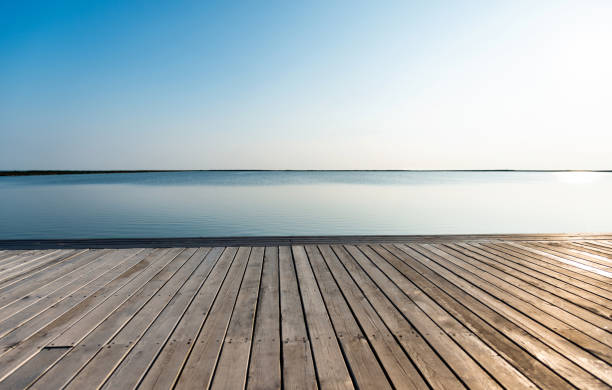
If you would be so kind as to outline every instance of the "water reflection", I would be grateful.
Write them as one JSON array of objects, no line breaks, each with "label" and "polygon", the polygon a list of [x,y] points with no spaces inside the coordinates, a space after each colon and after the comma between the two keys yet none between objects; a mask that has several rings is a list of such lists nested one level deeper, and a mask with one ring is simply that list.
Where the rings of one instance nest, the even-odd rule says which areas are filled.
[{"label": "water reflection", "polygon": [[153,237],[271,235],[514,233],[579,232],[612,232],[612,208],[608,206],[612,193],[612,173],[573,172],[567,176],[554,173],[478,172],[186,172],[107,175],[79,175],[0,178],[0,238]]},{"label": "water reflection", "polygon": [[555,172],[554,175],[558,180],[564,183],[573,184],[583,184],[590,183],[594,182],[598,180],[607,178],[611,174],[600,172]]}]

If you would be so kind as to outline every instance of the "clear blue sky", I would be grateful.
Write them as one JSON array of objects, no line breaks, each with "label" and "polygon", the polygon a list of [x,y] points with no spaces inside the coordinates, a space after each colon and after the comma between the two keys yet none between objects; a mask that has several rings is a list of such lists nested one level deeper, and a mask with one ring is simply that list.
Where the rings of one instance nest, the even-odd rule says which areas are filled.
[{"label": "clear blue sky", "polygon": [[58,1],[0,1],[0,169],[229,169],[233,168],[328,169],[449,169],[537,168],[612,169],[612,1],[392,1],[222,2],[200,1]]}]

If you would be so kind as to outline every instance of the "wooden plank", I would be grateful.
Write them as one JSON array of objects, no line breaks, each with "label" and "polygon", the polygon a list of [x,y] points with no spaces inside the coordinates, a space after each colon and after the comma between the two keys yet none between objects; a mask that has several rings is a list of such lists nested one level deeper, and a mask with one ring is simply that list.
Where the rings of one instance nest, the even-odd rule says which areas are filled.
[{"label": "wooden plank", "polygon": [[451,368],[454,372],[469,388],[488,389],[500,388],[490,375],[479,366],[473,358],[469,355],[422,310],[411,298],[406,295],[406,291],[400,288],[367,257],[355,246],[346,246],[347,250],[385,294],[411,323],[414,327]]},{"label": "wooden plank", "polygon": [[[519,388],[533,386],[532,382],[541,388],[569,389],[573,387],[545,365],[539,361],[518,345],[504,332],[497,329],[495,325],[501,322],[492,311],[491,316],[480,317],[476,313],[481,314],[481,310],[477,310],[481,304],[462,291],[426,278],[430,272],[417,261],[410,259],[406,254],[391,246],[370,245],[373,250],[391,264],[455,318],[521,373],[517,378],[504,378],[499,382],[511,384],[510,388]],[[487,361],[486,357],[478,362],[484,365],[483,361]],[[485,320],[493,317],[492,324]],[[530,380],[525,382],[523,376]],[[516,383],[512,384],[513,379]]]},{"label": "wooden plank", "polygon": [[282,245],[279,249],[279,277],[281,313],[282,356],[283,360],[282,377],[285,389],[317,389],[318,385],[311,348],[310,339],[306,328],[304,315],[291,248]]},{"label": "wooden plank", "polygon": [[600,245],[608,247],[612,249],[612,237],[608,237],[598,240],[594,240],[591,238],[583,241],[585,241],[589,243],[596,243]]},{"label": "wooden plank", "polygon": [[454,296],[460,297],[462,303],[481,318],[507,336],[537,359],[552,369],[571,384],[579,388],[608,388],[608,386],[565,356],[544,343],[541,336],[528,333],[518,324],[503,316],[503,312],[494,310],[494,306],[489,304],[490,300],[485,296],[479,300],[475,296],[476,289],[430,259],[406,245],[399,244],[394,246],[384,246],[390,251],[396,248],[401,250],[392,252],[406,263],[414,267],[419,273],[438,286]]},{"label": "wooden plank", "polygon": [[[421,290],[416,285],[389,262],[382,257],[370,247],[360,245],[359,249],[401,290],[451,339],[447,341],[449,350],[454,342],[458,345],[476,362],[487,372],[485,378],[491,377],[506,388],[535,388],[534,384],[530,381],[479,338],[470,330],[452,316],[437,303],[439,297],[431,298]],[[394,265],[403,266],[399,261]],[[487,384],[482,379],[480,383]],[[451,364],[450,359],[446,360]]]},{"label": "wooden plank", "polygon": [[[171,334],[206,281],[222,252],[224,248],[218,247],[210,250],[198,268],[190,277],[159,315],[145,333],[138,341],[133,343],[129,351],[104,384],[103,388],[112,389],[119,389],[134,388],[143,376],[152,362],[166,343]],[[194,256],[201,257],[206,249],[201,248]]]},{"label": "wooden plank", "polygon": [[8,286],[28,276],[45,270],[49,267],[68,260],[74,256],[87,251],[85,250],[63,250],[43,256],[20,266],[12,268],[3,272],[0,276],[0,288]]},{"label": "wooden plank", "polygon": [[[599,254],[602,254],[609,258],[610,255],[612,255],[612,247],[608,246],[605,241],[570,241],[571,246],[579,247],[585,249],[589,249],[595,251]],[[559,244],[561,243],[556,243]]]},{"label": "wooden plank", "polygon": [[[523,272],[541,280],[545,281],[586,300],[592,302],[594,305],[583,304],[583,307],[588,308],[593,307],[595,313],[600,313],[607,318],[612,318],[610,314],[610,309],[611,301],[590,291],[593,286],[573,278],[562,272],[558,272],[544,263],[540,263],[537,259],[526,258],[519,253],[513,252],[505,248],[501,247],[470,243],[470,247],[478,248],[486,252],[505,259],[507,264]],[[576,299],[572,299],[575,303],[580,304]]]},{"label": "wooden plank", "polygon": [[154,250],[146,249],[124,263],[103,275],[77,292],[65,298],[62,302],[47,310],[51,315],[44,313],[51,322],[26,340],[21,342],[0,356],[0,381],[23,362],[35,354],[43,347],[89,312],[94,309],[102,302],[117,291],[136,278],[163,257],[167,250]]},{"label": "wooden plank", "polygon": [[309,245],[305,247],[317,283],[337,337],[348,365],[349,370],[357,388],[366,388],[391,389],[385,373],[379,363],[375,354],[372,349],[368,340],[360,328],[335,281],[316,246]]},{"label": "wooden plank", "polygon": [[[125,265],[134,264],[137,259],[136,254],[149,252],[142,249],[131,249],[127,250],[117,250],[106,254],[104,261],[99,262],[105,265],[104,270],[94,269],[95,273],[95,279],[76,290],[70,293],[78,294],[85,291],[85,287],[103,282],[109,279],[108,274],[112,274],[112,270],[116,272],[125,269]],[[15,372],[10,377],[10,383],[26,383],[23,381],[29,381],[28,384],[35,379],[49,366],[57,359],[48,362],[48,366],[42,366],[38,359],[41,352],[47,357],[54,356],[58,358],[64,353],[56,355],[47,351],[53,350],[54,353],[62,350],[61,348],[51,348],[49,349],[44,349],[38,354],[32,359],[35,363],[29,360]],[[34,377],[32,376],[34,372],[38,373]],[[79,282],[77,279],[75,282]],[[67,350],[65,347],[63,350]]]},{"label": "wooden plank", "polygon": [[[132,296],[137,294],[144,289],[147,284],[153,281],[157,284],[163,283],[163,277],[168,276],[169,272],[167,267],[172,264],[175,258],[180,255],[184,248],[175,248],[157,254],[145,271],[141,273],[120,288],[111,294],[105,295],[103,300],[89,310],[77,321],[50,342],[49,346],[74,346],[93,329],[101,323],[110,315],[127,302]],[[174,264],[170,269],[172,271],[177,264]]]},{"label": "wooden plank", "polygon": [[[70,304],[74,302],[74,300],[63,300],[60,304],[50,307],[46,310],[30,319],[18,327],[13,329],[0,338],[0,355],[27,339],[42,329],[67,311],[71,309]],[[60,346],[71,345],[69,344],[61,344]]]},{"label": "wooden plank", "polygon": [[[4,270],[4,266],[15,261],[19,261],[20,259],[24,259],[30,256],[34,255],[38,253],[39,254],[45,252],[42,250],[6,250],[4,256],[0,257],[0,268]],[[53,250],[46,250],[49,252]]]},{"label": "wooden plank", "polygon": [[[448,246],[442,246],[425,244],[424,247],[435,253],[441,254],[441,252],[447,253],[450,257],[445,257],[456,265],[505,292],[505,296],[515,302],[519,302],[531,314],[531,316],[552,329],[558,330],[569,329],[569,339],[576,329],[593,338],[593,341],[585,340],[589,345],[588,349],[592,352],[602,348],[600,357],[608,355],[612,358],[612,349],[602,344],[598,340],[605,341],[609,336],[609,332],[598,326],[586,321],[582,318],[564,308],[564,301],[556,298],[545,291],[525,283],[509,274],[501,272],[476,258],[468,256],[465,252],[458,248],[452,248]],[[608,328],[612,328],[609,322],[602,318]],[[522,304],[521,301],[533,305],[531,306]]]},{"label": "wooden plank", "polygon": [[34,381],[50,366],[59,358],[66,353],[69,347],[65,347],[63,348],[43,348],[34,356],[28,360],[15,371],[1,382],[0,383],[0,388],[5,389],[25,389]]},{"label": "wooden plank", "polygon": [[364,255],[353,246],[342,247],[334,244],[332,248],[340,261],[352,277],[368,301],[376,311],[419,370],[430,386],[436,389],[445,389],[464,388],[460,379],[453,373],[436,352],[427,342],[424,338],[400,312],[383,292],[376,283],[364,270],[356,259],[367,261]]},{"label": "wooden plank", "polygon": [[254,247],[251,252],[248,264],[225,337],[221,352],[210,388],[215,389],[222,389],[245,388],[250,357],[258,299],[264,256],[264,247]]},{"label": "wooden plank", "polygon": [[86,265],[106,253],[104,249],[103,250],[87,251],[75,256],[69,264],[70,266],[67,270],[63,267],[53,267],[42,273],[37,274],[21,280],[0,290],[0,318],[5,318],[9,316],[68,283],[74,276],[73,272],[77,269]]},{"label": "wooden plank", "polygon": [[611,249],[612,251],[612,240],[611,242],[608,238],[607,240],[599,240],[595,241],[591,240],[587,241],[586,242],[590,244],[595,244],[595,243],[600,246]]},{"label": "wooden plank", "polygon": [[281,374],[281,349],[280,316],[279,267],[279,247],[265,247],[264,259],[255,326],[247,384],[247,390],[280,390],[282,385]]},{"label": "wooden plank", "polygon": [[[0,265],[10,277],[0,287],[0,388],[100,388],[161,388],[188,387],[249,388],[304,388],[333,387],[335,381],[326,381],[334,364],[344,369],[345,388],[456,388],[479,386],[468,378],[474,367],[490,379],[480,387],[529,388],[610,388],[612,352],[612,279],[557,258],[605,271],[612,256],[611,236],[550,235],[481,237],[465,235],[458,237],[412,237],[402,244],[397,236],[385,244],[383,235],[370,242],[365,237],[353,237],[355,245],[331,245],[306,237],[300,245],[276,247],[280,242],[295,243],[295,238],[274,242],[268,248],[216,248],[215,263],[207,264],[206,248],[191,247],[176,258],[181,249],[86,250],[61,259],[49,259],[76,248],[38,251],[0,252]],[[252,259],[257,257],[259,262],[254,271]],[[321,346],[332,345],[331,354]]]},{"label": "wooden plank", "polygon": [[25,255],[33,251],[29,250],[4,250],[0,251],[0,266],[4,263],[5,259],[11,259],[16,257]]},{"label": "wooden plank", "polygon": [[576,253],[560,244],[558,245],[552,245],[545,243],[531,242],[528,246],[545,251],[554,255],[575,261],[588,266],[609,272],[612,268],[612,262],[608,259],[600,257],[595,257],[588,253],[580,252]]},{"label": "wooden plank", "polygon": [[[530,275],[519,271],[515,268],[506,265],[503,258],[482,250],[477,247],[466,245],[445,244],[450,248],[460,251],[500,271],[499,275],[506,278],[506,276],[517,279],[513,284],[528,289],[533,286],[544,299],[598,326],[603,329],[612,330],[612,321],[608,318],[612,318],[612,311],[602,306],[593,303],[575,294],[570,293],[563,289]],[[526,287],[524,283],[529,284]]]},{"label": "wooden plank", "polygon": [[[535,264],[547,270],[546,272],[552,275],[563,275],[558,278],[565,280],[578,287],[605,300],[604,306],[609,306],[612,302],[612,298],[608,296],[609,292],[605,285],[596,280],[584,275],[580,269],[561,262],[556,262],[552,259],[524,249],[520,247],[513,246],[506,243],[496,243],[493,248],[499,250],[528,262]],[[482,244],[484,246],[488,247],[490,245]]]},{"label": "wooden plank", "polygon": [[[62,388],[68,384],[100,349],[108,341],[121,330],[140,309],[160,290],[192,255],[182,248],[178,250],[168,252],[167,262],[163,261],[164,267],[147,280],[135,293],[127,296],[116,295],[112,297],[120,297],[123,302],[101,321],[88,317],[86,321],[80,320],[77,324],[86,324],[87,328],[79,327],[78,333],[64,333],[52,342],[57,346],[74,346],[32,385],[30,389],[48,389]],[[74,326],[68,329],[72,330]]]},{"label": "wooden plank", "polygon": [[590,245],[582,243],[575,243],[572,242],[568,243],[551,243],[550,245],[554,247],[560,247],[570,251],[570,252],[583,256],[587,255],[594,258],[604,262],[608,266],[612,266],[612,253],[600,247]]},{"label": "wooden plank", "polygon": [[[601,374],[606,379],[604,367],[608,366],[603,362],[607,360],[612,361],[612,355],[608,346],[582,332],[577,331],[572,325],[560,321],[542,310],[543,307],[553,311],[554,306],[548,305],[540,300],[529,303],[512,295],[500,287],[505,282],[498,280],[499,286],[492,282],[490,277],[476,268],[468,264],[461,264],[458,253],[452,256],[443,251],[436,248],[429,244],[416,244],[412,248],[425,249],[430,255],[435,253],[436,257],[429,257],[451,271],[512,308],[513,312],[507,311],[508,314],[512,313],[528,330],[530,329],[541,336],[548,335],[547,339],[553,347],[568,353],[573,352],[573,356],[586,368],[590,368],[595,375]],[[603,336],[609,345],[612,340],[607,335]],[[612,372],[609,372],[609,379],[612,384]],[[599,358],[595,359],[586,351],[590,352]],[[525,299],[529,299],[528,294],[523,294]],[[584,349],[576,348],[577,344]],[[557,315],[561,315],[558,310]],[[573,344],[566,340],[570,340]]]},{"label": "wooden plank", "polygon": [[[494,245],[497,249],[519,256],[530,261],[532,261],[555,272],[558,272],[575,279],[598,288],[606,288],[606,285],[592,277],[597,277],[597,275],[586,272],[584,269],[563,261],[560,261],[551,256],[549,256],[545,253],[538,253],[537,249],[515,245],[513,245],[518,243],[503,241],[505,242],[495,242]],[[483,245],[488,246],[488,244],[484,244]]]},{"label": "wooden plank", "polygon": [[235,258],[238,248],[234,247],[229,247],[224,249],[221,256],[204,284],[192,302],[167,341],[140,381],[139,388],[144,389],[168,389],[172,387],[181,371],[183,365],[195,340],[208,317],[211,308]]},{"label": "wooden plank", "polygon": [[609,242],[603,241],[581,241],[579,242],[572,242],[573,245],[577,245],[586,248],[592,248],[607,255],[612,255],[612,246]]},{"label": "wooden plank", "polygon": [[563,264],[565,268],[574,270],[587,277],[596,281],[598,286],[609,290],[612,285],[610,281],[612,277],[612,273],[601,270],[595,267],[591,266],[563,257],[555,255],[547,251],[538,249],[538,247],[534,247],[526,243],[509,243],[508,245],[525,250],[532,253],[545,257],[554,261],[556,265]]},{"label": "wooden plank", "polygon": [[429,388],[424,380],[402,347],[395,335],[393,335],[368,301],[329,245],[321,245],[319,248],[332,276],[337,284],[355,317],[376,354],[390,381],[396,389],[425,389]]},{"label": "wooden plank", "polygon": [[292,249],[299,288],[304,310],[307,329],[310,337],[315,366],[319,383],[322,389],[354,389],[350,375],[335,333],[313,273],[303,246],[292,246]]},{"label": "wooden plank", "polygon": [[[90,257],[89,262],[74,270],[80,274],[74,275],[72,272],[57,280],[59,283],[51,283],[41,288],[34,291],[29,295],[18,300],[0,309],[0,318],[4,318],[0,323],[0,337],[31,319],[62,300],[65,297],[73,293],[97,278],[102,274],[141,251],[142,249],[135,250],[131,249],[104,253],[100,252]],[[57,288],[58,285],[62,287]]]},{"label": "wooden plank", "polygon": [[52,267],[41,272],[31,275],[0,289],[0,306],[3,307],[17,300],[32,300],[35,296],[39,295],[37,290],[51,283],[60,284],[65,280],[71,278],[70,273],[81,266],[87,263],[90,259],[95,259],[97,256],[105,254],[104,250],[91,250],[77,255],[68,263],[61,267]]},{"label": "wooden plank", "polygon": [[589,256],[585,254],[579,254],[573,253],[566,249],[561,247],[555,247],[544,244],[544,243],[531,242],[529,243],[523,243],[523,245],[544,253],[558,260],[562,259],[566,262],[570,262],[582,265],[579,267],[598,273],[600,273],[595,271],[603,271],[608,273],[612,278],[612,273],[610,273],[611,268],[608,266],[603,264],[599,261],[590,261],[584,257]]},{"label": "wooden plank", "polygon": [[17,266],[24,265],[31,261],[34,261],[43,257],[47,257],[61,252],[57,250],[42,250],[26,251],[25,253],[12,255],[7,257],[0,261],[0,272],[4,272],[8,270],[12,269]]},{"label": "wooden plank", "polygon": [[[435,253],[416,245],[410,244],[409,246],[399,245],[401,249],[408,248],[420,253],[428,259],[428,267],[450,281],[498,312],[517,325],[541,340],[562,355],[566,356],[578,366],[588,372],[590,376],[581,375],[571,379],[581,386],[597,388],[608,387],[601,381],[609,381],[611,374],[607,372],[606,364],[547,328],[541,325],[519,311],[473,285],[438,263],[444,264],[455,269],[445,262],[443,258]],[[461,272],[460,274],[468,276]]]},{"label": "wooden plank", "polygon": [[[48,264],[53,262],[55,260],[63,258],[72,254],[77,253],[77,250],[68,249],[63,250],[51,251],[44,251],[34,256],[24,258],[20,258],[13,262],[4,265],[0,270],[0,283],[6,283],[6,280],[10,280],[13,276],[22,274],[32,269],[35,270]],[[79,252],[83,252],[85,250],[80,250]]]},{"label": "wooden plank", "polygon": [[[99,347],[98,351],[91,353],[91,358],[65,388],[66,389],[98,388],[102,386],[121,362],[131,351],[171,302],[176,305],[169,310],[180,311],[184,308],[176,303],[184,293],[189,293],[183,288],[202,281],[194,279],[190,284],[189,280],[193,274],[203,262],[209,248],[188,248],[173,261],[177,262],[187,259],[156,293],[137,310],[127,322]],[[96,330],[87,335],[90,340],[84,339],[83,343],[93,344],[91,337]],[[197,291],[197,285],[195,285],[191,292]],[[127,388],[122,385],[116,388]],[[188,295],[184,301],[192,297]],[[99,326],[104,327],[105,323]],[[181,294],[177,295],[180,290]]]},{"label": "wooden plank", "polygon": [[184,364],[182,372],[176,382],[175,389],[209,388],[231,317],[246,269],[251,247],[240,247],[227,277],[222,286],[218,296],[189,353]]}]

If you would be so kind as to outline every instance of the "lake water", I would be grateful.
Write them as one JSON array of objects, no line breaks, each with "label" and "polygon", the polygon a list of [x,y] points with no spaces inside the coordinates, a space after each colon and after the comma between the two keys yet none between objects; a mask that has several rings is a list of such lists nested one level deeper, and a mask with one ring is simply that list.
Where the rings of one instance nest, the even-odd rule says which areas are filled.
[{"label": "lake water", "polygon": [[547,172],[234,172],[186,172],[0,177],[0,239],[52,238],[185,237],[285,235],[417,234],[602,232],[612,232],[612,173],[576,172],[551,173]]}]

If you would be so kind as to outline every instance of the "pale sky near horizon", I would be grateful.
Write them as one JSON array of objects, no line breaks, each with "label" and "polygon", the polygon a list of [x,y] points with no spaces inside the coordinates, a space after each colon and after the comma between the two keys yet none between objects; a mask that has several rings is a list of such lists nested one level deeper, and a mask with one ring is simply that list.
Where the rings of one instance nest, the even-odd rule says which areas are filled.
[{"label": "pale sky near horizon", "polygon": [[113,1],[16,1],[0,3],[0,170],[25,169],[588,169],[612,169],[612,0],[562,1],[540,0],[536,1],[311,1],[307,2]]}]

